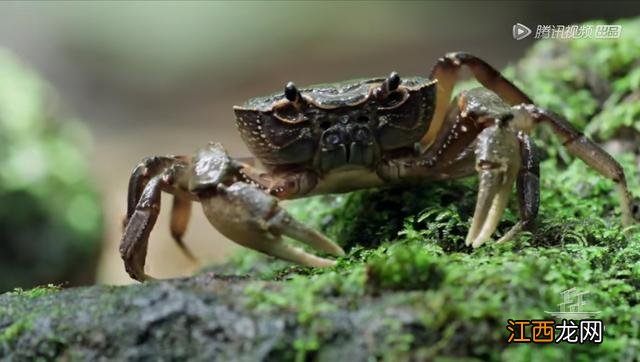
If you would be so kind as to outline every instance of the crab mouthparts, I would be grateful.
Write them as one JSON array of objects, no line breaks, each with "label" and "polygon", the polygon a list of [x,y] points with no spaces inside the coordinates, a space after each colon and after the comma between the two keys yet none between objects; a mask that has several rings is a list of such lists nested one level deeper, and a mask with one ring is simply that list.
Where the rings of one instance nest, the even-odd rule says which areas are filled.
[{"label": "crab mouthparts", "polygon": [[361,126],[339,125],[325,131],[321,139],[320,165],[321,169],[325,172],[348,165],[370,167],[374,165],[375,161],[374,142],[371,131],[365,126]]}]

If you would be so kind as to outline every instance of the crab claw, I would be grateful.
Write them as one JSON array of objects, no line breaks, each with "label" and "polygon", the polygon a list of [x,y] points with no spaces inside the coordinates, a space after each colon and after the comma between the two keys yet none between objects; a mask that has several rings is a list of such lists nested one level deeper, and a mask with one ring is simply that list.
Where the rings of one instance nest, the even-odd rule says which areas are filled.
[{"label": "crab claw", "polygon": [[486,169],[480,170],[480,180],[479,193],[471,227],[470,227],[465,244],[470,245],[476,248],[480,246],[489,239],[495,230],[501,218],[507,203],[513,183],[513,179],[508,178],[505,174],[504,170],[489,168],[495,165],[485,165]]},{"label": "crab claw", "polygon": [[307,266],[318,267],[334,266],[335,261],[310,254],[299,248],[286,244],[282,238],[283,234],[306,244],[317,250],[337,256],[345,255],[343,249],[318,231],[308,227],[294,219],[289,213],[278,205],[278,200],[257,187],[243,182],[236,182],[230,186],[218,185],[216,193],[212,196],[203,197],[201,201],[205,214],[212,225],[228,238],[241,245],[273,256]]},{"label": "crab claw", "polygon": [[479,191],[471,227],[468,232],[465,244],[477,248],[489,240],[496,229],[506,207],[519,167],[520,161],[519,154],[512,151],[518,147],[516,135],[498,124],[482,131],[478,138],[478,143],[476,147],[476,168],[480,177]]}]

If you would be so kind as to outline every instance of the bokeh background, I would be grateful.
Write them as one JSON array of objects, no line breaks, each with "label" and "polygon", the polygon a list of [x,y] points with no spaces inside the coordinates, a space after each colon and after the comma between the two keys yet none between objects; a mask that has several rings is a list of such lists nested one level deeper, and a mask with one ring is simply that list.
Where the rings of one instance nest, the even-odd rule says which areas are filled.
[{"label": "bokeh background", "polygon": [[[68,280],[70,284],[98,282],[116,284],[129,283],[117,251],[125,205],[129,171],[146,155],[188,154],[211,140],[222,141],[233,156],[249,155],[235,130],[232,107],[248,98],[278,91],[289,79],[301,85],[388,74],[392,69],[402,74],[426,75],[436,58],[450,51],[463,50],[477,54],[499,69],[521,57],[533,41],[532,37],[519,41],[512,39],[511,28],[516,21],[535,29],[536,24],[563,25],[594,19],[610,20],[640,15],[640,5],[631,2],[351,2],[51,2],[0,2],[0,60],[6,58],[16,72],[35,70],[27,79],[0,75],[0,103],[4,79],[7,104],[25,104],[19,95],[34,88],[5,86],[38,76],[48,85],[35,87],[46,94],[38,107],[47,108],[42,124],[49,124],[73,146],[55,148],[59,163],[44,162],[63,180],[87,166],[87,178],[81,182],[72,177],[71,191],[57,184],[32,193],[45,200],[56,200],[63,192],[82,191],[58,202],[53,214],[61,211],[81,230],[89,228],[98,235],[99,249],[76,254],[76,260],[66,262],[64,276],[43,270],[36,282]],[[75,253],[60,246],[60,240],[74,237],[46,232],[36,233],[32,230],[47,223],[47,217],[23,202],[1,197],[0,254],[13,255],[17,243],[42,250],[44,261]],[[168,212],[162,212],[151,239],[147,270],[157,278],[187,275],[196,268],[177,250],[168,233]],[[196,205],[185,240],[204,263],[220,262],[237,248],[210,227]],[[15,287],[28,287],[32,282],[20,276],[43,265],[42,258],[15,259],[0,269],[15,280]],[[11,162],[17,171],[43,168],[42,161],[29,153]],[[16,240],[12,216],[18,212],[26,230]],[[32,132],[25,126],[21,137],[48,137],[42,125],[31,125],[40,131]],[[0,141],[8,144],[18,137],[5,129]],[[5,122],[15,131],[15,124],[30,118],[6,118]],[[0,157],[7,159],[10,152],[0,146]],[[44,155],[53,155],[49,148],[44,148]],[[29,183],[27,191],[37,187]]]}]

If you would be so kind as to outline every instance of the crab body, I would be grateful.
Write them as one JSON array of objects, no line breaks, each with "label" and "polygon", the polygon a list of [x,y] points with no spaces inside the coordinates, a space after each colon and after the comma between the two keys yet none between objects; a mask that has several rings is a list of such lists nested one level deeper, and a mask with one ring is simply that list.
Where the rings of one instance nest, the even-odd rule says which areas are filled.
[{"label": "crab body", "polygon": [[[538,124],[546,123],[556,132],[570,152],[583,160],[602,175],[614,181],[620,193],[623,224],[631,223],[630,198],[622,168],[613,158],[575,129],[562,117],[534,105],[531,99],[482,60],[466,53],[450,53],[435,64],[429,78],[415,77],[401,78],[394,72],[385,78],[373,78],[299,88],[292,83],[287,84],[283,92],[247,101],[243,106],[234,107],[237,128],[255,159],[235,159],[230,157],[221,144],[211,143],[190,156],[149,157],[135,168],[130,179],[128,210],[120,249],[127,271],[135,280],[147,279],[144,268],[148,239],[160,209],[160,193],[164,191],[174,195],[171,223],[171,234],[188,256],[192,256],[182,241],[193,202],[199,202],[212,225],[230,239],[242,245],[274,256],[309,266],[331,266],[333,261],[288,245],[281,237],[288,236],[323,252],[339,256],[345,253],[340,247],[321,233],[300,223],[279,206],[278,200],[367,188],[463,177],[477,173],[480,180],[477,204],[466,242],[475,248],[490,239],[499,222],[515,183],[520,219],[498,242],[508,240],[520,231],[531,227],[538,211],[539,197],[539,170],[534,145],[527,134]],[[467,66],[483,87],[462,92],[450,100],[459,70]]]},{"label": "crab body", "polygon": [[413,77],[401,82],[391,96],[375,93],[386,80],[378,78],[346,82],[333,85],[321,85],[299,90],[295,96],[301,98],[291,103],[283,94],[250,100],[242,107],[235,107],[236,123],[243,139],[253,154],[268,168],[297,167],[312,168],[322,175],[345,166],[359,166],[372,169],[379,163],[384,152],[410,148],[423,137],[430,124],[435,101],[436,86],[434,82],[423,78]]}]

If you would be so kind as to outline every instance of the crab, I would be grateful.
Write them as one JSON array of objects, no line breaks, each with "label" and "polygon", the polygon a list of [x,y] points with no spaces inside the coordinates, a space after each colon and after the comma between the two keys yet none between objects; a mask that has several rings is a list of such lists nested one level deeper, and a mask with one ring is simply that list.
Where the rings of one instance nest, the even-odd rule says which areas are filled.
[{"label": "crab", "polygon": [[[244,105],[234,107],[237,129],[255,158],[231,158],[220,143],[210,143],[191,156],[146,157],[133,171],[129,181],[127,214],[120,250],[128,275],[140,282],[151,278],[144,270],[149,237],[160,210],[161,191],[174,195],[170,227],[172,236],[185,253],[193,258],[183,241],[193,202],[200,202],[209,222],[225,236],[240,245],[305,266],[324,267],[335,265],[335,260],[310,253],[285,241],[284,235],[326,254],[340,257],[345,254],[342,248],[324,235],[298,221],[279,205],[279,201],[330,193],[341,193],[366,188],[412,184],[478,175],[479,189],[474,213],[465,243],[475,249],[492,238],[515,183],[520,220],[497,241],[504,242],[523,230],[531,228],[538,213],[539,201],[539,162],[530,133],[537,125],[548,124],[570,152],[603,176],[612,180],[619,194],[623,225],[632,224],[631,200],[623,170],[618,162],[559,115],[539,107],[522,91],[486,62],[468,53],[455,52],[438,59],[428,77],[401,77],[394,71],[388,77],[365,79],[299,88],[289,81],[283,92],[247,101]],[[464,66],[483,87],[461,92],[451,100],[454,86]]]}]

